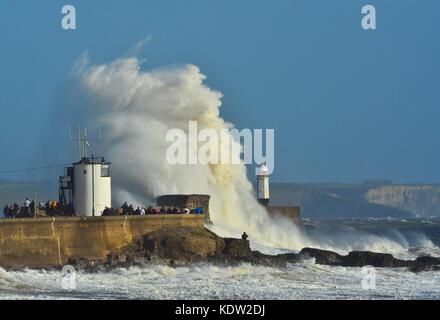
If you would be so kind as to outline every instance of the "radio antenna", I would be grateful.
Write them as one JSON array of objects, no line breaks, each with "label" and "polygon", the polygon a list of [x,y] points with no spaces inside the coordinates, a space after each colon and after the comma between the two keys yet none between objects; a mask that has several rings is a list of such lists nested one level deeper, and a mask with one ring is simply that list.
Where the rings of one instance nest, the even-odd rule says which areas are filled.
[{"label": "radio antenna", "polygon": [[102,139],[101,127],[99,127],[99,134],[98,139],[89,139],[87,131],[87,128],[84,128],[83,133],[82,135],[81,132],[81,128],[79,124],[78,127],[77,135],[73,136],[69,125],[68,129],[69,137],[70,141],[76,141],[78,142],[77,149],[77,153],[79,160],[83,159],[88,157],[88,149],[90,146],[90,141],[101,141]]}]

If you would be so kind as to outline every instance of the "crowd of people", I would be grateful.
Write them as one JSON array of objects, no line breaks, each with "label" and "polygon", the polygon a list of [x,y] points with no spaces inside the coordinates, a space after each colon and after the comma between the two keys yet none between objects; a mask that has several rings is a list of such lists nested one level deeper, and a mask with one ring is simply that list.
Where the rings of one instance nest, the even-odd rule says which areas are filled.
[{"label": "crowd of people", "polygon": [[45,202],[41,200],[39,203],[35,203],[35,201],[28,198],[27,197],[22,206],[20,206],[16,203],[12,204],[6,204],[3,211],[4,218],[17,218],[32,217],[36,216],[36,212],[40,216],[69,216],[73,215],[73,207],[71,206],[65,208],[60,202],[54,201],[49,200]]},{"label": "crowd of people", "polygon": [[102,213],[103,216],[118,215],[143,215],[166,214],[203,214],[203,207],[197,207],[191,210],[187,208],[181,208],[169,206],[167,207],[163,206],[159,207],[149,206],[147,208],[138,206],[135,210],[134,205],[125,202],[124,203],[119,210],[115,210],[111,208],[106,207]]},{"label": "crowd of people", "polygon": [[6,205],[3,210],[4,217],[7,218],[14,218],[18,216],[20,212],[20,208],[17,203],[12,204],[14,205],[6,204]]},{"label": "crowd of people", "polygon": [[[73,216],[73,206],[64,207],[60,202],[48,200],[47,202],[41,201],[36,204],[34,200],[29,200],[27,197],[22,206],[20,206],[16,203],[12,204],[6,204],[3,210],[4,218],[19,218],[39,216]],[[168,207],[163,206],[159,207],[149,206],[147,208],[139,206],[135,209],[133,205],[126,202],[119,209],[115,209],[107,207],[102,211],[102,216],[123,215],[144,215],[167,214],[203,214],[203,207],[197,207],[193,209],[168,206]]]}]

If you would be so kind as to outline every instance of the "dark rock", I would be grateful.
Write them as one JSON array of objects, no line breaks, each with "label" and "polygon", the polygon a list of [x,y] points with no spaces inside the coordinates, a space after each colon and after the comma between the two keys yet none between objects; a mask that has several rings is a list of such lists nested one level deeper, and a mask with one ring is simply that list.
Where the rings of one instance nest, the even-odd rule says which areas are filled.
[{"label": "dark rock", "polygon": [[244,239],[226,238],[222,238],[208,230],[203,228],[182,228],[163,229],[150,233],[144,236],[141,247],[144,250],[152,257],[158,257],[162,259],[168,259],[168,263],[174,265],[178,265],[195,262],[209,262],[228,265],[242,263],[250,263],[255,265],[276,266],[285,266],[288,259],[293,262],[293,256],[275,256],[262,254],[261,252],[251,250],[249,241]]},{"label": "dark rock", "polygon": [[407,268],[411,267],[414,263],[414,261],[408,260],[403,260],[395,258],[394,257],[393,263],[393,267],[398,268]]},{"label": "dark rock", "polygon": [[88,272],[107,271],[119,267],[128,267],[132,265],[141,265],[145,263],[163,263],[175,266],[184,265],[195,262],[209,262],[217,264],[233,265],[241,263],[274,267],[284,267],[288,263],[297,263],[304,259],[315,258],[316,264],[351,267],[361,267],[369,265],[375,267],[405,267],[414,272],[431,271],[440,271],[440,258],[430,257],[420,257],[415,260],[403,260],[394,258],[391,254],[377,253],[366,251],[353,251],[344,256],[335,252],[313,248],[303,248],[299,254],[289,253],[274,255],[267,255],[257,251],[252,251],[248,239],[222,238],[205,228],[177,227],[160,229],[149,233],[142,238],[116,252],[111,253],[104,260],[91,260],[83,258],[70,258],[68,264],[74,266],[76,270],[82,270]]},{"label": "dark rock", "polygon": [[369,265],[375,267],[394,267],[394,259],[391,254],[377,253],[372,252],[368,251],[351,251],[348,255],[343,257],[343,261],[342,265],[350,267],[361,267]]},{"label": "dark rock", "polygon": [[149,233],[143,237],[143,248],[150,253],[147,254],[163,258],[172,260],[175,262],[183,261],[192,262],[202,261],[209,257],[223,252],[225,247],[225,240],[206,229],[202,228],[190,228],[182,227],[180,228],[162,229]]},{"label": "dark rock", "polygon": [[415,263],[423,264],[428,265],[440,265],[440,258],[436,257],[424,256],[420,256],[422,257],[418,257],[415,261]]},{"label": "dark rock", "polygon": [[234,257],[248,257],[252,256],[252,252],[250,248],[249,240],[230,238],[224,238],[225,247],[222,254]]},{"label": "dark rock", "polygon": [[317,264],[332,265],[342,265],[343,261],[343,256],[331,251],[312,248],[304,248],[299,253],[300,257],[305,258],[303,259],[315,258],[315,263]]},{"label": "dark rock", "polygon": [[288,263],[298,263],[302,261],[303,260],[301,255],[296,253],[287,253],[283,254],[280,254],[276,257],[280,257],[280,258],[285,260]]},{"label": "dark rock", "polygon": [[395,258],[390,254],[378,253],[366,251],[353,251],[348,254],[349,255],[343,256],[331,251],[323,250],[312,248],[305,248],[300,251],[299,256],[303,258],[315,258],[315,262],[319,264],[350,267],[359,267],[368,266],[394,268],[408,268],[411,272],[434,271],[440,271],[440,258],[432,257],[419,257],[415,260],[403,260]]},{"label": "dark rock", "polygon": [[255,265],[262,265],[272,267],[284,267],[286,266],[287,258],[286,256],[280,255],[275,256],[271,255],[267,255],[262,253],[258,251],[253,251],[252,254],[252,259],[250,262]]},{"label": "dark rock", "polygon": [[84,258],[70,258],[67,263],[67,265],[70,265],[74,267],[76,271],[95,272],[101,267],[103,262],[101,261],[91,260]]},{"label": "dark rock", "polygon": [[414,263],[413,265],[409,267],[409,271],[417,273],[421,272],[432,271],[436,271],[434,270],[438,267],[432,265],[428,265],[420,263]]},{"label": "dark rock", "polygon": [[418,257],[412,264],[409,268],[410,271],[418,273],[418,272],[429,271],[436,271],[440,270],[440,258],[425,256],[421,256],[423,257]]}]

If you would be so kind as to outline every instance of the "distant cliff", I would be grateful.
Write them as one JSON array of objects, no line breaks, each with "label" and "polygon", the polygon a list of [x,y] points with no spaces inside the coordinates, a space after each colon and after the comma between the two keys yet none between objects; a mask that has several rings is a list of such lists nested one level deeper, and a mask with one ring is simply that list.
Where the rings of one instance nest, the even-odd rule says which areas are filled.
[{"label": "distant cliff", "polygon": [[384,186],[368,190],[365,194],[365,198],[367,202],[388,206],[405,210],[419,216],[440,216],[440,186],[432,185],[393,185],[391,186]]},{"label": "distant cliff", "polygon": [[401,208],[370,202],[365,199],[365,194],[372,188],[370,185],[358,184],[303,184],[281,183],[271,183],[271,205],[295,205],[301,207],[301,218],[315,217],[324,218],[349,217],[361,218],[364,217],[409,217],[413,214]]},{"label": "distant cliff", "polygon": [[312,217],[330,218],[339,217],[401,217],[424,216],[440,216],[440,185],[394,185],[391,181],[383,180],[368,180],[361,184],[347,184],[325,183],[304,184],[282,183],[271,183],[271,204],[276,205],[296,205],[301,206],[301,218]]}]

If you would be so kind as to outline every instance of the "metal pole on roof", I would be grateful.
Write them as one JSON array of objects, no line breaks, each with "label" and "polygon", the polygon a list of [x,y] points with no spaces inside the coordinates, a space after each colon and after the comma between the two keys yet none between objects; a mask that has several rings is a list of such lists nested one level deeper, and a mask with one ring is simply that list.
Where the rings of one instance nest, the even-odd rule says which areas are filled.
[{"label": "metal pole on roof", "polygon": [[94,163],[94,156],[92,153],[92,216],[95,216],[95,180]]},{"label": "metal pole on roof", "polygon": [[37,197],[35,191],[34,193],[34,209],[33,207],[34,211],[34,218],[36,218],[37,214],[36,210],[37,204],[36,205]]}]

